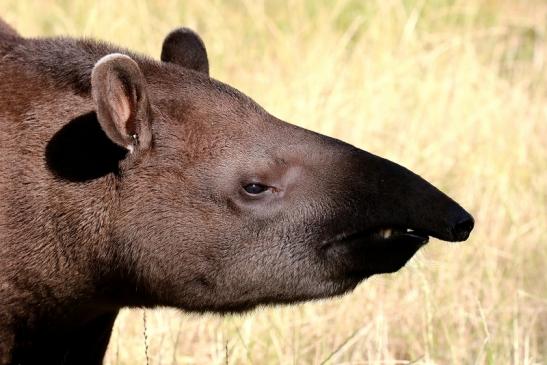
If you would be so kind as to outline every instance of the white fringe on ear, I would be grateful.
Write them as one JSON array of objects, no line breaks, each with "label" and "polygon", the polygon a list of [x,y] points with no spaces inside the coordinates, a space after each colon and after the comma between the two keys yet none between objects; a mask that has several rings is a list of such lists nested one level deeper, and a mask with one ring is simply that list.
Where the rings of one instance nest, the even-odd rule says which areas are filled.
[{"label": "white fringe on ear", "polygon": [[[117,58],[125,58],[130,60],[134,62],[132,58],[127,55],[119,53],[112,53],[104,56],[98,60],[95,64],[93,68],[92,73],[95,72],[96,67],[102,64],[110,61]],[[131,144],[130,144],[126,146],[126,149],[130,152],[128,153],[133,153],[135,148],[135,146]]]},{"label": "white fringe on ear", "polygon": [[132,60],[132,58],[124,54],[118,53],[112,53],[104,56],[95,63],[95,66],[97,66],[101,64],[109,61],[115,58],[121,57],[126,58]]}]

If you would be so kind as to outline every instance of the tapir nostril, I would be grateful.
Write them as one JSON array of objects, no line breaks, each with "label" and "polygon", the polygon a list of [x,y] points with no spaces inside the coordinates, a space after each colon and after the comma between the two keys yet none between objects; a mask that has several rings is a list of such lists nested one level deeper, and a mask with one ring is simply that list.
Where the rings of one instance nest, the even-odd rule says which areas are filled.
[{"label": "tapir nostril", "polygon": [[453,236],[454,239],[458,241],[463,241],[467,239],[474,226],[474,218],[469,215],[466,216],[466,217],[462,219],[457,223],[454,226],[452,230]]}]

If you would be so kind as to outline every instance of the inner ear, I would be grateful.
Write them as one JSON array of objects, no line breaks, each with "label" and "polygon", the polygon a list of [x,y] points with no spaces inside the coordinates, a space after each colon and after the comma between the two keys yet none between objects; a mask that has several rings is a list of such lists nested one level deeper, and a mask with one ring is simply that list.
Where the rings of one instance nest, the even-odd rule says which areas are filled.
[{"label": "inner ear", "polygon": [[162,44],[161,61],[177,64],[183,67],[207,74],[209,74],[209,64],[206,49],[203,41],[197,33],[187,28],[178,28],[169,33]]},{"label": "inner ear", "polygon": [[148,100],[146,82],[144,77],[137,63],[128,56],[120,54],[110,54],[99,60],[92,70],[91,81],[93,98],[96,105],[97,117],[102,128],[108,137],[115,143],[133,152],[135,148],[142,150],[149,148],[151,143],[151,107]]}]

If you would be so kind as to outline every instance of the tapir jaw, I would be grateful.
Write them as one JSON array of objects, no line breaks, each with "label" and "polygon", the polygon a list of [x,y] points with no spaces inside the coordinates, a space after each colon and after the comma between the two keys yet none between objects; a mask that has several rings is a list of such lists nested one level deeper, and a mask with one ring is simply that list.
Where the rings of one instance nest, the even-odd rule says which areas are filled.
[{"label": "tapir jaw", "polygon": [[372,234],[359,232],[340,240],[334,241],[325,246],[325,250],[337,252],[337,256],[341,253],[348,256],[346,271],[352,275],[362,275],[360,279],[371,276],[375,274],[390,273],[395,272],[402,268],[419,249],[428,242],[429,237],[425,235],[419,235],[408,233],[396,234],[389,237],[381,237],[376,233]]},{"label": "tapir jaw", "polygon": [[420,248],[428,243],[431,236],[441,236],[448,241],[462,241],[469,235],[470,230],[452,237],[448,237],[431,231],[417,230],[410,228],[392,228],[394,227],[359,231],[350,234],[342,233],[322,243],[322,248],[328,251],[344,251],[349,257],[349,271],[353,274],[361,274],[364,278],[376,274],[396,272],[404,266]]},{"label": "tapir jaw", "polygon": [[443,226],[436,224],[433,229],[400,228],[387,223],[380,228],[358,230],[351,233],[344,232],[322,242],[321,248],[328,252],[334,253],[337,257],[346,256],[347,260],[341,260],[346,264],[346,268],[351,275],[360,275],[364,278],[375,274],[390,273],[395,272],[402,268],[419,249],[428,243],[430,236],[446,241],[454,242],[463,241],[467,239],[474,225],[474,220],[466,211],[454,203],[454,209],[458,210],[455,223]]}]

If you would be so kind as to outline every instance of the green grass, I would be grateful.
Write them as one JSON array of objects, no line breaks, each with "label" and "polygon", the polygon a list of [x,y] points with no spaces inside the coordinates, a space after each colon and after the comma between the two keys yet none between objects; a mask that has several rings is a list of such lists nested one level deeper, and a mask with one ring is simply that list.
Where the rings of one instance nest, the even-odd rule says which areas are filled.
[{"label": "green grass", "polygon": [[[146,311],[150,364],[541,364],[547,361],[547,3],[540,0],[437,0],[237,1],[203,0],[198,2],[68,1],[30,1],[3,0],[0,4],[1,15],[27,36],[68,34],[101,38],[158,57],[163,37],[173,28],[183,24],[199,30],[208,48],[213,76],[246,92],[274,114],[290,122],[327,134],[404,164],[440,187],[472,211],[478,223],[470,241],[462,245],[433,242],[397,274],[375,277],[360,285],[355,292],[342,298],[293,306],[261,309],[242,316],[199,316],[172,310]],[[125,310],[118,318],[106,360],[106,364],[145,364],[142,310]]]}]

